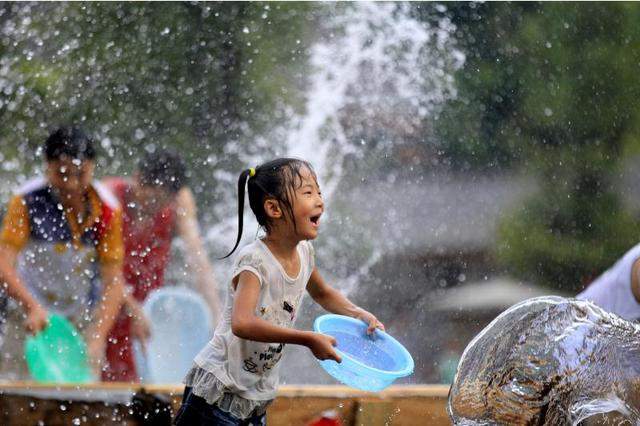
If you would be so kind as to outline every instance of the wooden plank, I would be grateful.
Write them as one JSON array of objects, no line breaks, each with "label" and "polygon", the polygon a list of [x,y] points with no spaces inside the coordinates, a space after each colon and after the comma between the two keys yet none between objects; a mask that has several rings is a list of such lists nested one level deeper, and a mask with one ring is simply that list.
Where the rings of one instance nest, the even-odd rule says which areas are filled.
[{"label": "wooden plank", "polygon": [[[331,410],[337,413],[343,426],[363,425],[378,425],[413,426],[419,418],[419,423],[437,426],[450,424],[446,411],[448,387],[439,385],[393,386],[380,393],[361,392],[344,386],[316,386],[312,385],[281,387],[273,404],[268,408],[269,426],[306,425],[323,412]],[[115,424],[131,426],[142,424],[133,416],[129,414],[128,401],[135,394],[158,395],[169,401],[174,413],[180,405],[184,386],[174,385],[151,386],[121,383],[99,383],[87,385],[51,385],[26,382],[0,383],[0,425],[23,424],[36,424],[41,421],[48,425],[69,424],[76,419],[81,419],[82,424]],[[100,396],[108,397],[112,402],[99,401]],[[64,395],[65,400],[61,400],[54,395]],[[88,400],[87,395],[94,399]]]},{"label": "wooden plank", "polygon": [[8,396],[4,395],[0,399],[0,424],[9,426],[14,425],[18,426],[27,425],[66,426],[76,424],[87,426],[136,426],[141,424],[129,414],[129,408],[122,405],[108,405],[98,402],[88,403],[80,402],[36,399],[26,396],[14,395]]},{"label": "wooden plank", "polygon": [[[289,397],[307,396],[318,397],[361,397],[366,398],[374,395],[382,398],[397,397],[422,396],[447,397],[449,385],[394,385],[378,393],[360,391],[346,386],[336,385],[284,385],[279,388],[278,396]],[[126,383],[122,382],[103,382],[87,384],[48,384],[26,381],[0,381],[0,390],[22,389],[91,390],[112,390],[138,392],[144,389],[147,393],[177,394],[181,395],[185,385],[178,384],[156,385]]]},{"label": "wooden plank", "polygon": [[268,422],[269,426],[287,426],[292,425],[301,426],[306,425],[326,411],[335,411],[344,426],[352,425],[354,421],[356,402],[354,399],[302,397],[282,398],[278,397],[270,406],[267,413]]},{"label": "wooden plank", "polygon": [[447,398],[449,390],[449,385],[397,385],[391,386],[383,391],[375,393],[357,390],[347,386],[335,385],[282,385],[278,391],[278,396],[287,397],[309,396],[310,397],[334,397],[338,396],[345,397],[354,397],[367,398],[372,396],[382,398],[392,398],[418,396],[429,397]]},{"label": "wooden plank", "polygon": [[386,426],[390,424],[393,416],[393,402],[389,400],[373,399],[359,399],[356,405],[356,407],[354,426]]},{"label": "wooden plank", "polygon": [[450,426],[451,422],[447,414],[446,409],[447,400],[446,397],[414,397],[399,398],[394,400],[394,406],[391,424],[394,426],[414,426],[417,424],[421,424],[433,426]]}]

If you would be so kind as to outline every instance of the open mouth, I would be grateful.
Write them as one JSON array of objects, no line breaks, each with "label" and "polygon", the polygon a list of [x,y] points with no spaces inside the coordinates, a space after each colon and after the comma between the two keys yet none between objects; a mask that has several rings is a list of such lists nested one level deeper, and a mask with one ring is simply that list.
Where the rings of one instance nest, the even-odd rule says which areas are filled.
[{"label": "open mouth", "polygon": [[319,226],[320,219],[320,215],[316,215],[318,216],[312,216],[310,219],[310,220],[315,227]]}]

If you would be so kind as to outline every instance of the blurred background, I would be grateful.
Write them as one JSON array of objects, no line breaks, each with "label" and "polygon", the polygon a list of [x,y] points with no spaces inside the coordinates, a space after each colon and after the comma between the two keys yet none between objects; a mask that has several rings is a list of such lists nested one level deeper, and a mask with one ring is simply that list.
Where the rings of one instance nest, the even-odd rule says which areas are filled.
[{"label": "blurred background", "polygon": [[[233,245],[236,229],[236,179],[241,170],[277,156],[301,156],[314,164],[327,199],[327,211],[316,247],[317,263],[326,278],[359,304],[375,313],[413,354],[417,368],[409,383],[450,383],[460,354],[470,339],[504,309],[522,299],[545,294],[574,295],[638,241],[640,205],[638,158],[640,147],[640,4],[634,3],[181,3],[1,3],[0,14],[0,201],[4,206],[17,186],[42,169],[42,154],[39,149],[51,128],[61,123],[78,122],[99,141],[97,176],[130,175],[140,155],[164,147],[176,148],[186,159],[210,259],[225,255]],[[283,371],[285,383],[332,383],[306,350],[294,348],[287,355],[292,366]],[[179,246],[168,275],[171,283],[190,285]],[[309,302],[297,325],[308,329],[321,310]],[[214,262],[218,282],[227,285],[230,262]],[[248,213],[245,243],[259,235]]]}]

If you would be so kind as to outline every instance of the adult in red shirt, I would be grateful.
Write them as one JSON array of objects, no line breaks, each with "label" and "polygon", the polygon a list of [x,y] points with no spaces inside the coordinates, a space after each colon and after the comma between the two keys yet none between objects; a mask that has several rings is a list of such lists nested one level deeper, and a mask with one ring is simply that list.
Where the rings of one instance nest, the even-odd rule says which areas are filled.
[{"label": "adult in red shirt", "polygon": [[127,289],[124,306],[110,334],[106,351],[107,362],[102,374],[103,381],[139,382],[132,351],[132,339],[139,339],[143,344],[149,334],[149,327],[140,305],[150,292],[164,285],[164,276],[170,257],[171,242],[176,235],[184,241],[188,266],[194,271],[198,288],[210,307],[214,318],[219,318],[220,304],[213,272],[206,255],[200,235],[193,193],[185,186],[186,172],[184,164],[177,154],[167,151],[156,151],[145,155],[132,179],[114,178],[105,179],[105,183],[119,200],[122,207],[123,239],[125,250],[123,271]]}]

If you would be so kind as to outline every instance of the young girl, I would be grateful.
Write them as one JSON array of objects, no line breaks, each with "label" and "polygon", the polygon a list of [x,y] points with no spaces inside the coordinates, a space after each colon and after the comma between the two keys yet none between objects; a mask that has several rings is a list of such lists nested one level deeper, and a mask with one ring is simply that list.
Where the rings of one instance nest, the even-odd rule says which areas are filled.
[{"label": "young girl", "polygon": [[248,189],[250,206],[258,222],[266,231],[266,236],[244,247],[237,256],[227,297],[226,309],[213,338],[196,357],[194,366],[185,378],[186,386],[182,404],[175,421],[176,425],[266,425],[266,408],[275,397],[279,379],[279,362],[283,355],[284,345],[288,343],[307,346],[317,359],[341,361],[334,349],[336,342],[334,338],[314,332],[293,329],[305,288],[315,301],[328,311],[361,319],[369,325],[368,332],[373,333],[376,328],[385,329],[374,315],[354,305],[339,292],[327,285],[315,267],[313,246],[308,242],[317,237],[324,205],[316,176],[310,164],[302,160],[283,158],[241,172],[238,183],[238,212],[239,229],[236,243],[229,256],[238,246],[242,233],[245,184]]}]

